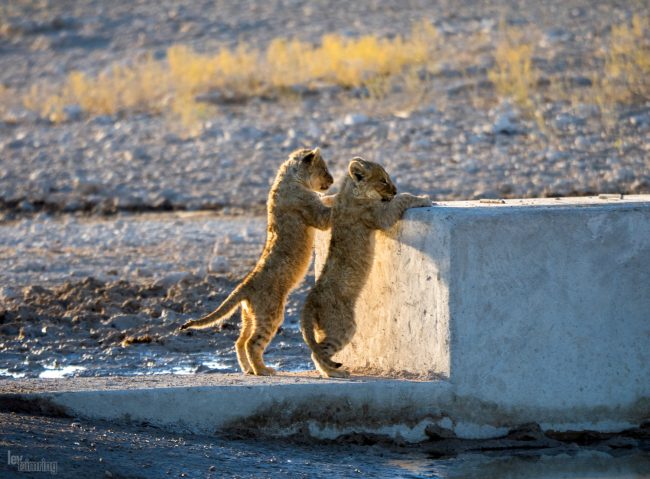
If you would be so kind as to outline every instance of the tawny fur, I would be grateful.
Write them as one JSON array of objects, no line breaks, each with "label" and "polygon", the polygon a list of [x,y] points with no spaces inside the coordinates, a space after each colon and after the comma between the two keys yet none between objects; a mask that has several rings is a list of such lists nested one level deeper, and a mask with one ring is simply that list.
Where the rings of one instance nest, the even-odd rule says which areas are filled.
[{"label": "tawny fur", "polygon": [[267,237],[263,252],[255,267],[216,310],[203,318],[186,322],[180,329],[200,329],[221,324],[241,305],[242,309],[242,321],[241,332],[236,344],[238,362],[243,372],[258,375],[272,375],[275,371],[263,363],[263,353],[283,322],[285,301],[290,291],[303,279],[309,264],[313,247],[314,228],[325,229],[330,227],[331,208],[323,204],[316,191],[326,191],[331,185],[333,180],[317,148],[313,150],[299,150],[291,154],[288,160],[281,166],[270,191],[267,204],[268,216]]},{"label": "tawny fur", "polygon": [[321,374],[326,377],[349,377],[349,372],[341,364],[333,361],[331,357],[351,341],[356,329],[354,310],[357,299],[367,279],[373,260],[375,231],[387,229],[394,225],[408,208],[430,206],[432,201],[426,196],[416,196],[406,193],[396,195],[396,188],[384,169],[378,164],[355,157],[349,164],[349,174],[345,179],[340,192],[336,196],[332,210],[332,230],[328,253],[323,269],[315,285],[308,294],[301,319],[301,328],[304,339],[312,351],[312,360]]}]

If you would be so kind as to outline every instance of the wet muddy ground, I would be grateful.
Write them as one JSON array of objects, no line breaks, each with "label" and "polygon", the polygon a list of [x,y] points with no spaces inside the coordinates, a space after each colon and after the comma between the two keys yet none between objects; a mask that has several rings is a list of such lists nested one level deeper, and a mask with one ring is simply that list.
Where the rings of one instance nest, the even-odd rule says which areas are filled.
[{"label": "wet muddy ground", "polygon": [[[126,215],[106,219],[38,217],[0,225],[0,260],[3,283],[0,288],[0,377],[47,377],[176,373],[180,374],[230,372],[238,371],[233,345],[238,333],[239,316],[235,315],[221,330],[177,331],[179,324],[213,310],[227,295],[255,262],[264,241],[264,219],[257,217],[224,218],[209,214],[187,214]],[[298,313],[308,285],[314,280],[309,276],[293,294],[287,306],[285,323],[267,352],[267,362],[280,369],[292,371],[310,369],[310,359],[298,328]]]},{"label": "wet muddy ground", "polygon": [[[298,478],[366,477],[417,478],[557,478],[574,479],[592,477],[615,479],[645,479],[650,477],[650,454],[630,446],[630,437],[608,442],[586,437],[562,443],[556,442],[555,447],[541,449],[535,439],[524,435],[519,437],[518,448],[505,449],[503,441],[478,441],[455,453],[442,451],[437,441],[411,446],[379,442],[375,439],[361,436],[347,436],[333,442],[320,443],[300,441],[173,434],[148,426],[122,426],[104,422],[94,422],[65,418],[50,418],[0,412],[0,420],[3,426],[0,432],[0,470],[3,478],[49,477],[45,472],[18,472],[21,462],[45,463],[49,470],[56,469],[56,477],[156,478],[164,477],[213,478],[225,477],[252,478],[286,477]],[[15,465],[7,464],[8,458],[23,456]]]}]

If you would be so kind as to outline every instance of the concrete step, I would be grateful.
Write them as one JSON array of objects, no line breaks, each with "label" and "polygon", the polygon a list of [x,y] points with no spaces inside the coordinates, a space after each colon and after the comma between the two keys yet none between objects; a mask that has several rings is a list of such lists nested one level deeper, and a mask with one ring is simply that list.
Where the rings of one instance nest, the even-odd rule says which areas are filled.
[{"label": "concrete step", "polygon": [[[355,378],[351,380],[322,380],[314,373],[282,374],[272,377],[254,377],[237,374],[223,374],[190,376],[168,375],[127,377],[0,380],[0,412],[8,411],[134,423],[145,423],[171,431],[209,434],[226,433],[278,436],[301,434],[318,438],[335,438],[345,433],[358,432],[384,435],[413,442],[425,440],[425,427],[433,423],[449,427],[453,424],[443,409],[454,406],[447,381],[414,381],[373,378]],[[466,425],[461,422],[458,430],[471,435],[499,434],[500,430]]]},{"label": "concrete step", "polygon": [[456,393],[452,384],[446,380],[428,381],[402,380],[368,377],[357,377],[348,380],[320,379],[313,372],[260,378],[237,374],[193,375],[170,375],[118,377],[0,380],[0,411],[101,420],[130,424],[147,424],[173,432],[211,434],[221,433],[250,436],[280,436],[299,435],[323,439],[333,439],[345,434],[356,433],[381,435],[409,442],[418,442],[429,438],[427,431],[434,431],[437,436],[476,439],[498,437],[523,424],[539,421],[543,431],[590,430],[616,432],[633,427],[638,423],[607,409],[602,410],[588,423],[576,423],[573,410],[557,409],[543,411],[502,407],[494,403],[482,401],[473,396],[461,396]]}]

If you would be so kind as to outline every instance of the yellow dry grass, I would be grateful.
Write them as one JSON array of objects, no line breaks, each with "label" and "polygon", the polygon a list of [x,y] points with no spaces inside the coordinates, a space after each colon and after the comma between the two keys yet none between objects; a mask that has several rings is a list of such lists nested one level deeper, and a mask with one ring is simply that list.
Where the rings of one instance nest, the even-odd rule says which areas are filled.
[{"label": "yellow dry grass", "polygon": [[65,120],[65,105],[78,104],[88,115],[115,114],[126,111],[169,112],[185,124],[190,124],[203,114],[205,109],[196,100],[196,95],[214,90],[220,90],[236,95],[249,96],[272,90],[281,90],[297,85],[311,85],[315,83],[327,83],[350,87],[367,85],[403,71],[406,67],[416,65],[432,68],[435,61],[434,53],[438,47],[439,33],[429,22],[423,21],[415,25],[407,37],[381,38],[372,34],[351,39],[338,35],[325,35],[317,45],[297,40],[275,39],[264,49],[255,49],[243,44],[231,49],[223,48],[215,54],[199,54],[187,46],[179,45],[169,47],[165,60],[155,60],[151,55],[131,65],[113,65],[98,75],[92,76],[76,71],[70,73],[61,88],[53,88],[49,85],[34,85],[24,99],[24,106],[55,122]]},{"label": "yellow dry grass", "polygon": [[[174,45],[167,50],[165,58],[158,60],[149,54],[130,64],[113,64],[95,76],[73,70],[62,85],[41,84],[33,85],[23,99],[23,105],[55,123],[66,119],[66,106],[77,105],[88,115],[113,115],[137,111],[171,116],[185,128],[194,131],[210,111],[206,103],[196,100],[199,95],[216,90],[228,96],[243,97],[290,90],[295,85],[317,88],[321,84],[339,85],[347,88],[364,87],[371,102],[381,102],[396,91],[414,98],[421,98],[424,92],[431,88],[430,73],[435,71],[441,58],[460,69],[481,51],[488,49],[489,41],[466,37],[467,47],[451,51],[442,44],[441,35],[427,20],[415,24],[408,35],[385,38],[374,35],[347,37],[335,34],[325,35],[315,44],[294,39],[275,38],[265,48],[254,48],[244,43],[212,53],[199,53],[185,45]],[[565,92],[569,84],[566,78],[554,79],[544,93],[546,101],[562,101],[579,94],[579,101],[597,104],[602,111],[613,110],[617,105],[650,99],[650,24],[648,17],[636,14],[629,22],[613,26],[600,54],[602,70],[592,74],[592,88],[579,92]],[[487,73],[498,97],[509,99],[540,121],[539,105],[541,97],[538,87],[540,72],[532,63],[538,44],[530,31],[506,26],[502,21],[494,51],[494,67]]]},{"label": "yellow dry grass", "polygon": [[532,59],[534,51],[533,43],[528,40],[520,29],[506,28],[502,21],[500,29],[500,37],[494,54],[495,65],[488,73],[488,78],[494,85],[497,93],[500,97],[509,99],[528,110],[532,107],[532,92],[536,87],[540,72],[533,66]]},{"label": "yellow dry grass", "polygon": [[611,36],[609,46],[604,52],[604,74],[593,78],[594,91],[593,98],[601,108],[610,108],[618,104],[639,101],[646,101],[650,99],[650,18],[635,14],[629,23],[625,23],[612,27]]},{"label": "yellow dry grass", "polygon": [[543,100],[537,85],[542,73],[533,65],[533,57],[536,53],[537,44],[531,37],[531,32],[515,28],[507,28],[502,22],[499,33],[499,38],[494,53],[495,65],[488,73],[489,80],[493,83],[499,98],[506,98],[517,104],[523,112],[534,118],[542,131],[547,131],[540,106],[543,101],[570,101],[574,104],[593,104],[599,107],[602,119],[611,123],[616,121],[615,110],[622,105],[650,100],[650,19],[635,13],[629,22],[612,26],[610,36],[604,41],[600,52],[594,57],[595,63],[601,64],[602,68],[591,73],[592,87],[584,89],[570,87],[570,79],[561,75],[552,77],[550,86],[546,88]]}]

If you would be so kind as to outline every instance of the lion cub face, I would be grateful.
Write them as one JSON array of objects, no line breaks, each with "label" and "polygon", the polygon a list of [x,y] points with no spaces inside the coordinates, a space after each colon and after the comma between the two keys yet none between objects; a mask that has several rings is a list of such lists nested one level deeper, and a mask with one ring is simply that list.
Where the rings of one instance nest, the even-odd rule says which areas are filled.
[{"label": "lion cub face", "polygon": [[396,195],[397,190],[391,179],[382,166],[376,163],[364,160],[356,156],[350,163],[348,169],[350,177],[354,183],[354,192],[355,196],[361,198],[385,201],[389,201]]},{"label": "lion cub face", "polygon": [[296,160],[301,177],[304,178],[310,188],[315,191],[325,191],[333,184],[333,178],[329,172],[327,167],[320,153],[320,149],[318,147],[311,150],[307,149],[299,150],[293,153],[292,157]]}]

